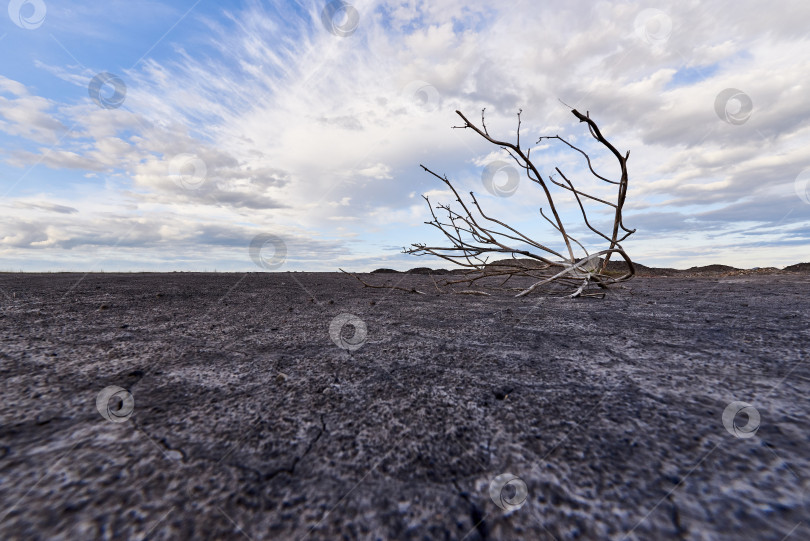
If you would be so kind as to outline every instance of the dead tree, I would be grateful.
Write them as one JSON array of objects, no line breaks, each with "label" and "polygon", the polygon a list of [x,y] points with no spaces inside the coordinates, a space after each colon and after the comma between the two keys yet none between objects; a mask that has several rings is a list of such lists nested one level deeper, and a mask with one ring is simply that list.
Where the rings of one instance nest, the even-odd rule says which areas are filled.
[{"label": "dead tree", "polygon": [[[460,111],[456,111],[465,124],[453,128],[472,130],[489,142],[505,150],[527,177],[544,191],[550,213],[550,217],[540,209],[541,216],[551,225],[562,241],[558,250],[531,238],[505,222],[486,214],[473,193],[469,205],[464,202],[451,181],[420,164],[423,169],[443,182],[453,193],[460,208],[440,203],[434,208],[427,196],[423,196],[430,209],[432,220],[425,223],[439,229],[449,242],[442,247],[416,243],[402,251],[418,256],[431,255],[450,261],[467,271],[462,275],[444,280],[444,287],[459,284],[475,285],[485,289],[509,289],[517,292],[517,296],[524,296],[537,291],[564,293],[572,297],[605,295],[594,291],[629,279],[635,275],[634,265],[620,244],[636,230],[627,230],[622,221],[622,209],[625,201],[628,183],[627,163],[629,150],[624,156],[606,139],[590,116],[572,108],[571,113],[588,127],[589,134],[617,159],[621,173],[618,180],[612,180],[596,172],[587,152],[558,135],[540,137],[538,144],[543,140],[556,140],[582,155],[591,174],[601,181],[616,186],[617,194],[615,202],[600,198],[576,188],[573,181],[557,167],[558,180],[552,175],[543,178],[531,159],[531,149],[525,152],[520,143],[521,110],[518,114],[517,139],[515,143],[495,139],[488,131],[482,109],[480,128],[469,121]],[[559,214],[550,190],[551,183],[574,195],[586,227],[606,242],[606,248],[591,253],[569,233]],[[584,199],[614,208],[613,223],[609,234],[593,226],[583,203]],[[622,257],[627,266],[620,272],[607,269],[610,258],[615,254]],[[512,277],[529,277],[533,283],[516,288],[503,288]],[[489,258],[494,255],[512,256],[509,260],[490,263]],[[492,286],[493,278],[504,279],[496,286]],[[440,219],[435,210],[444,214]]]}]

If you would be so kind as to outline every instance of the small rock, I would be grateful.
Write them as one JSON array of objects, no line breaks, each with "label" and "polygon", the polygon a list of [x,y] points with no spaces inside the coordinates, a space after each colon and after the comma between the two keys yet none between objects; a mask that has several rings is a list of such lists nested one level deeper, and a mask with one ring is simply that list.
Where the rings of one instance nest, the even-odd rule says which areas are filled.
[{"label": "small rock", "polygon": [[176,450],[170,450],[165,453],[166,456],[172,460],[181,460],[183,459],[183,455],[180,451]]},{"label": "small rock", "polygon": [[49,423],[53,420],[58,417],[58,413],[54,411],[46,411],[41,413],[36,416],[35,421],[37,425],[44,425]]},{"label": "small rock", "polygon": [[495,391],[494,392],[495,398],[498,400],[503,400],[508,397],[511,392],[513,392],[513,391],[512,387],[508,389],[503,389]]}]

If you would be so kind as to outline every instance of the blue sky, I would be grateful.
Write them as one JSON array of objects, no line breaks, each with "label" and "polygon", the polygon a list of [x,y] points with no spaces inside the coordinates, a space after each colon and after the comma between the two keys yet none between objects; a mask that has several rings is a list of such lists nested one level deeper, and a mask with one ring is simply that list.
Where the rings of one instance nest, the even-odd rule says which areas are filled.
[{"label": "blue sky", "polygon": [[[524,178],[509,198],[488,193],[481,179],[487,165],[506,157],[469,130],[454,130],[456,108],[476,120],[485,106],[489,131],[507,140],[515,136],[516,112],[523,109],[521,136],[544,175],[559,167],[570,177],[610,198],[612,191],[591,182],[581,160],[560,145],[535,144],[539,136],[558,134],[592,152],[598,169],[615,176],[615,162],[593,145],[560,100],[590,114],[620,151],[631,150],[625,224],[638,230],[624,245],[634,261],[679,268],[718,262],[742,267],[786,265],[810,259],[810,66],[806,2],[712,2],[660,5],[644,2],[518,2],[500,5],[485,1],[360,1],[329,11],[326,1],[107,1],[11,0],[0,21],[0,270],[259,270],[248,249],[256,235],[270,235],[285,245],[286,257],[276,270],[365,270],[445,264],[400,254],[403,245],[441,240],[426,224],[429,214],[421,193],[435,202],[453,202],[439,181],[420,170],[420,162],[454,180],[463,194],[473,190],[488,213],[506,218],[544,243],[561,244],[537,211],[548,207],[539,188]],[[555,192],[561,214],[590,251],[605,247],[581,225],[575,201]],[[115,76],[122,101],[113,103],[113,83],[102,84],[94,101],[89,89],[101,73]],[[593,210],[593,220],[606,225],[610,215]]]}]

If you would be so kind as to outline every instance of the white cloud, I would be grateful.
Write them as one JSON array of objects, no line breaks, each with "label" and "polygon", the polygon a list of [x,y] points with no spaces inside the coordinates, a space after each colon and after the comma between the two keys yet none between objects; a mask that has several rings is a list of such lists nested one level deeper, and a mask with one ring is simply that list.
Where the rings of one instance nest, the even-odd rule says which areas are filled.
[{"label": "white cloud", "polygon": [[55,104],[51,101],[41,97],[30,95],[23,84],[0,76],[0,130],[10,135],[43,143],[56,143],[67,129],[63,124],[53,117],[51,110]]}]

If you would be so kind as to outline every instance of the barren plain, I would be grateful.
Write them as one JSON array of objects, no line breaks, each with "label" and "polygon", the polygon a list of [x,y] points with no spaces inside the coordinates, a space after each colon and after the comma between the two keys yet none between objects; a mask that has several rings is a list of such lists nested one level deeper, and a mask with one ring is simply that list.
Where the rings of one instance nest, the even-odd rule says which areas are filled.
[{"label": "barren plain", "polygon": [[[605,299],[453,295],[437,295],[431,276],[412,274],[365,274],[364,281],[419,288],[427,295],[363,287],[350,276],[338,273],[156,274],[0,274],[0,503],[0,539],[720,539],[810,539],[810,309],[810,273],[726,270],[698,273],[646,273],[609,292]],[[735,403],[744,403],[745,413],[733,418]]]}]

